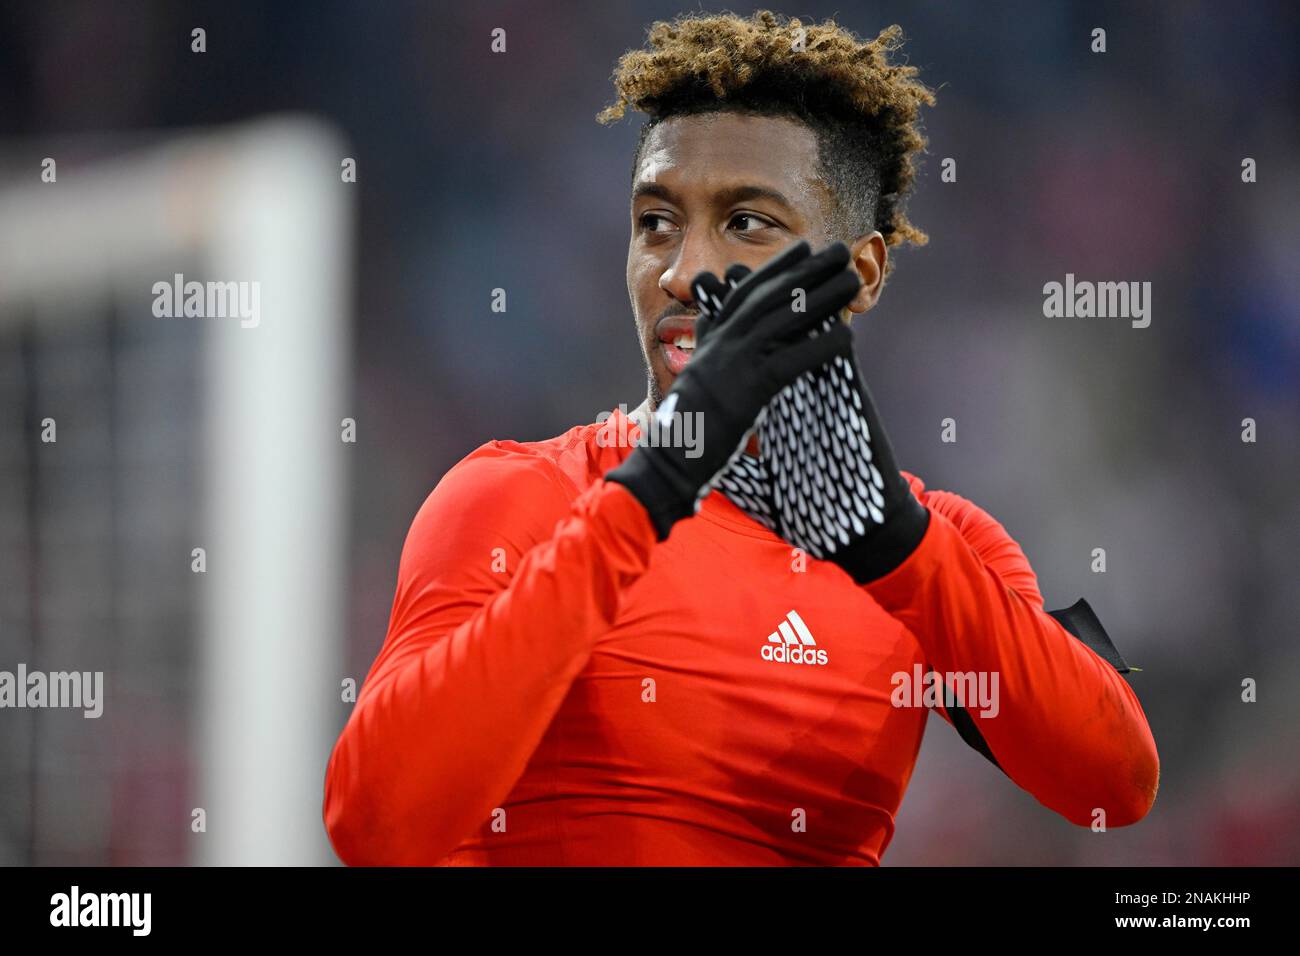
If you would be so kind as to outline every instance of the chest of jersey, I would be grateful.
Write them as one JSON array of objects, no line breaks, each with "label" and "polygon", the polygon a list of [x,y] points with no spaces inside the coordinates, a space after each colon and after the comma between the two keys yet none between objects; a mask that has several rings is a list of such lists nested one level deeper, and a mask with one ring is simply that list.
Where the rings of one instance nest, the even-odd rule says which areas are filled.
[{"label": "chest of jersey", "polygon": [[597,667],[603,658],[698,680],[702,688],[714,684],[752,688],[754,692],[792,700],[799,697],[812,707],[819,698],[888,696],[893,669],[907,669],[920,653],[913,636],[835,565],[808,557],[756,525],[711,520],[708,512],[675,528],[673,536],[655,550],[649,571],[627,592],[615,629],[597,646]]},{"label": "chest of jersey", "polygon": [[793,554],[789,546],[751,522],[749,528],[703,514],[678,525],[670,539],[656,548],[650,569],[625,595],[615,628],[600,641],[566,699],[549,738],[556,767],[574,768],[574,754],[584,754],[581,787],[600,793],[602,780],[618,780],[616,800],[636,804],[640,813],[691,816],[693,806],[708,805],[711,821],[732,813],[739,831],[762,832],[765,839],[781,839],[801,813],[829,846],[854,846],[890,825],[915,760],[925,722],[925,712],[891,705],[894,674],[910,671],[921,655],[914,637],[835,566]]}]

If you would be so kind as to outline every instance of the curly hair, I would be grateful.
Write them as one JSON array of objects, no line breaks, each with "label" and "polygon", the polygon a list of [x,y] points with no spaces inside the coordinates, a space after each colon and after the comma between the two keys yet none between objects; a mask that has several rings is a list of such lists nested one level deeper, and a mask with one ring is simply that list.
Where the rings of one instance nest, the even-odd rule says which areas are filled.
[{"label": "curly hair", "polygon": [[923,246],[929,238],[910,222],[903,207],[916,179],[916,160],[927,144],[919,119],[921,105],[934,106],[934,93],[916,79],[917,67],[891,63],[888,55],[902,46],[903,34],[898,24],[887,27],[874,40],[864,41],[831,20],[809,25],[762,9],[746,19],[733,14],[686,14],[650,25],[647,49],[630,50],[621,57],[612,77],[618,99],[596,116],[602,125],[622,118],[628,108],[648,114],[634,152],[633,177],[649,130],[670,117],[722,111],[768,116],[785,116],[805,123],[817,137],[820,173],[832,196],[829,224],[830,237],[847,241],[877,229],[889,247],[907,242]]}]

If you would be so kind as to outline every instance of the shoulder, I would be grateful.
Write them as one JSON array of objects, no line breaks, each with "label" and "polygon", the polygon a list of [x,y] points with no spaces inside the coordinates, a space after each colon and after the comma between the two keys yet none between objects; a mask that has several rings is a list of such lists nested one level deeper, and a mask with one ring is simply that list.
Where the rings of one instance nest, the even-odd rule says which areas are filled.
[{"label": "shoulder", "polygon": [[621,463],[631,449],[628,419],[616,413],[611,417],[607,414],[593,423],[577,425],[552,438],[534,441],[494,440],[481,446],[461,461],[448,474],[449,478],[460,469],[466,468],[482,473],[492,473],[500,479],[511,477],[518,481],[535,483],[544,475],[565,491],[570,499],[575,498],[610,469]]},{"label": "shoulder", "polygon": [[928,489],[922,479],[905,471],[901,471],[913,493],[932,513],[941,515],[951,523],[984,563],[996,572],[1004,582],[1041,607],[1043,603],[1036,576],[1022,548],[999,521],[981,507],[959,494],[939,489]]},{"label": "shoulder", "polygon": [[576,426],[553,438],[536,441],[492,440],[478,447],[451,467],[426,498],[412,522],[403,553],[403,563],[425,560],[433,552],[446,552],[487,543],[506,544],[521,549],[546,538],[585,488],[603,474],[596,444],[597,424]]}]

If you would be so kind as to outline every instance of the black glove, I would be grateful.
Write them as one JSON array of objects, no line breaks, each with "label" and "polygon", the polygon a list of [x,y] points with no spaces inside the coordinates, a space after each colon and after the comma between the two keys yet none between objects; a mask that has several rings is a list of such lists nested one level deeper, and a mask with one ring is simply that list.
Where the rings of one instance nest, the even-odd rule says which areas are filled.
[{"label": "black glove", "polygon": [[[760,458],[740,457],[718,476],[715,484],[741,509],[795,546],[818,558],[833,560],[861,584],[883,577],[904,562],[919,544],[929,524],[929,511],[916,499],[899,470],[889,440],[857,363],[851,337],[838,333],[848,330],[835,311],[818,311],[821,317],[809,334],[816,340],[835,335],[837,345],[829,361],[783,388],[758,418]],[[748,269],[735,265],[727,271],[725,283],[710,274],[697,280],[713,293],[700,298],[705,310],[729,287],[745,283]]]},{"label": "black glove", "polygon": [[[696,351],[645,428],[636,448],[622,464],[608,472],[605,478],[625,485],[647,510],[660,540],[666,539],[674,522],[693,514],[712,487],[712,480],[739,455],[757,416],[772,397],[806,371],[823,365],[852,339],[846,327],[813,338],[807,333],[821,318],[848,304],[861,284],[856,275],[846,268],[850,253],[842,242],[811,256],[808,243],[802,240],[787,248],[758,270],[747,275],[704,309],[704,290],[691,284],[701,313],[695,325]],[[673,436],[681,415],[696,415],[702,440],[697,448],[687,448]],[[803,290],[808,309],[795,312],[795,290]]]}]

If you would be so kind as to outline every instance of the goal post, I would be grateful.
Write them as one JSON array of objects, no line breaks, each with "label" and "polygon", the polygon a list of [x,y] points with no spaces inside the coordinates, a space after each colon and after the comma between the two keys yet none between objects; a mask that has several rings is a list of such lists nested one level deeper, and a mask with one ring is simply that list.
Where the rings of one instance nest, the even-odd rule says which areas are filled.
[{"label": "goal post", "polygon": [[[324,767],[341,719],[347,577],[346,528],[349,445],[341,440],[341,420],[356,414],[351,408],[350,313],[354,187],[339,176],[346,149],[336,130],[313,119],[285,115],[227,128],[154,136],[146,147],[80,165],[59,163],[55,182],[44,182],[35,167],[26,181],[0,183],[0,333],[21,323],[61,323],[74,341],[84,317],[94,302],[113,302],[117,326],[133,339],[161,334],[166,324],[185,324],[193,333],[193,414],[178,395],[170,421],[193,436],[195,481],[188,507],[197,550],[165,555],[194,575],[186,599],[194,633],[174,636],[195,643],[184,705],[189,717],[189,777],[184,820],[156,819],[152,825],[185,830],[183,862],[224,865],[325,863],[333,860],[321,819]],[[158,317],[155,286],[177,277],[257,290],[257,321],[209,314]],[[155,593],[115,599],[115,638],[128,642],[141,602],[165,599],[163,579]],[[130,410],[131,368],[119,369],[109,402]],[[149,550],[148,527],[124,527],[116,514],[115,534],[131,533]],[[148,674],[108,673],[106,687],[144,680]],[[58,424],[60,440],[80,424],[66,415]],[[46,547],[41,562],[47,567],[62,557]],[[34,823],[34,854],[41,857],[40,823]],[[104,468],[121,458],[112,450]]]}]

